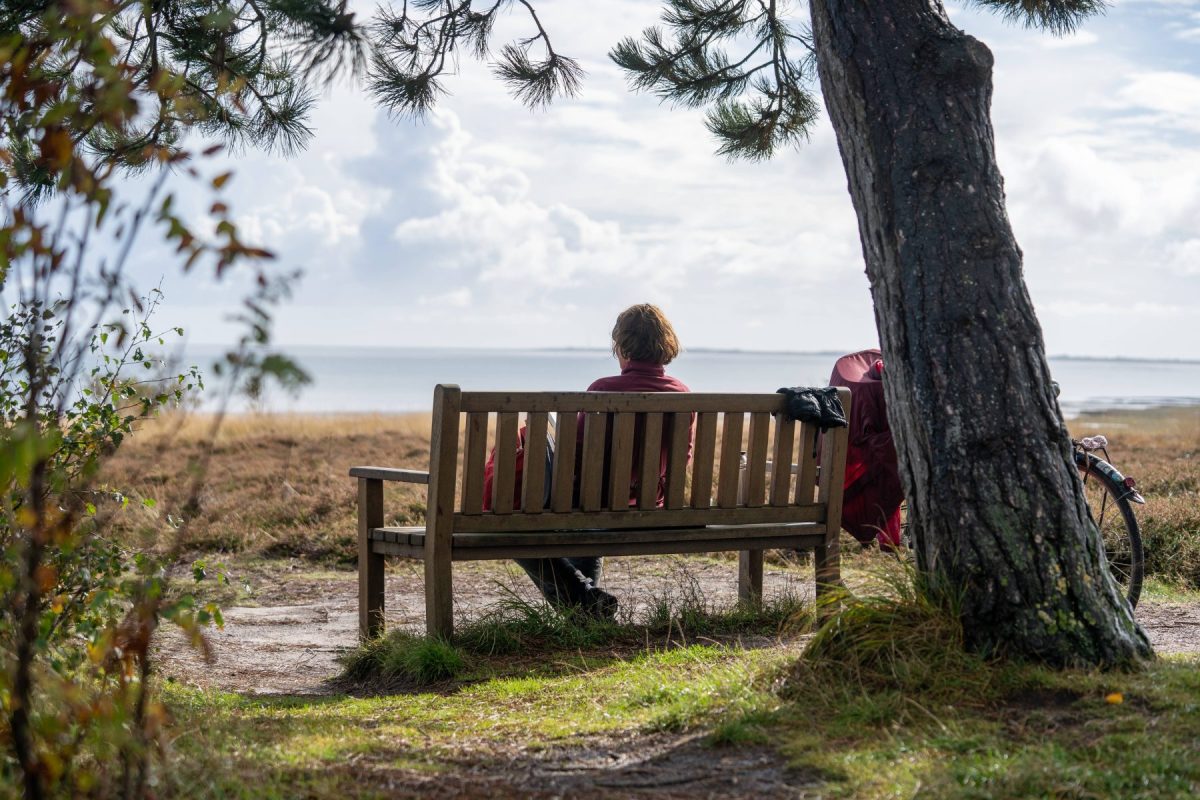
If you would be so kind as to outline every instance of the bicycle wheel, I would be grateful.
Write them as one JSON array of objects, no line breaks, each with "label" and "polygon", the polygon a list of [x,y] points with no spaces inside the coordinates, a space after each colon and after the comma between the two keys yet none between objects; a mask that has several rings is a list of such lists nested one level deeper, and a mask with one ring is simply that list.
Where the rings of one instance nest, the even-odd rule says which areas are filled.
[{"label": "bicycle wheel", "polygon": [[1141,592],[1144,575],[1143,550],[1139,526],[1131,504],[1124,496],[1128,491],[1125,487],[1117,484],[1107,475],[1098,468],[1093,459],[1089,457],[1085,471],[1081,468],[1087,502],[1093,518],[1100,531],[1111,572],[1126,595],[1131,607],[1136,607]]}]

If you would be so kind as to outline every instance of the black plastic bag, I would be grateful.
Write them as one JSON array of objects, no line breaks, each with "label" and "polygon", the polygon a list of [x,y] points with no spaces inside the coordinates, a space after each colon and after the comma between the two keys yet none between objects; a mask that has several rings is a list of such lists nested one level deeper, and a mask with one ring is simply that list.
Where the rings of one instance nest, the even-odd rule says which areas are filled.
[{"label": "black plastic bag", "polygon": [[776,390],[786,396],[786,412],[791,419],[816,425],[822,430],[834,427],[847,427],[848,423],[836,387],[790,387]]}]

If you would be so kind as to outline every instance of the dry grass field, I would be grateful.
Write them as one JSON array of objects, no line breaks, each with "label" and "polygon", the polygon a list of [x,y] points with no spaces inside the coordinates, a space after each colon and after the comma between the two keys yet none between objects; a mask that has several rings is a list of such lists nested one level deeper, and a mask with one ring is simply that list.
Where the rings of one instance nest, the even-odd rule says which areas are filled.
[{"label": "dry grass field", "polygon": [[[153,509],[135,502],[115,520],[125,535],[166,546],[172,537],[170,521],[181,518],[188,520],[179,533],[184,552],[253,554],[266,557],[295,556],[326,562],[351,562],[355,557],[355,483],[347,476],[348,467],[364,463],[426,470],[428,465],[429,415],[373,416],[243,415],[225,419],[210,450],[211,420],[205,417],[165,418],[139,432],[108,466],[102,483],[120,488],[135,500],[154,499]],[[388,486],[389,523],[415,524],[424,517],[424,494],[413,488]]]},{"label": "dry grass field", "polygon": [[[429,414],[385,416],[243,415],[225,419],[205,464],[212,420],[198,416],[165,418],[138,432],[110,464],[104,481],[137,499],[153,498],[153,509],[134,502],[116,522],[127,535],[164,544],[170,537],[170,520],[188,519],[180,534],[185,552],[299,557],[335,565],[352,563],[355,557],[355,485],[347,475],[349,466],[363,464],[419,469],[428,468]],[[1071,421],[1075,435],[1107,434],[1113,461],[1127,475],[1134,476],[1148,503],[1138,511],[1145,538],[1149,574],[1171,583],[1200,589],[1200,408],[1088,414]],[[389,486],[385,505],[389,524],[421,524],[424,512],[424,487]]]},{"label": "dry grass field", "polygon": [[1137,509],[1146,557],[1147,575],[1154,579],[1192,589],[1200,588],[1200,408],[1185,408],[1089,414],[1072,421],[1071,430],[1077,437],[1103,433],[1110,440],[1109,452],[1115,465],[1127,476],[1135,477],[1138,490],[1146,497],[1146,505]]}]

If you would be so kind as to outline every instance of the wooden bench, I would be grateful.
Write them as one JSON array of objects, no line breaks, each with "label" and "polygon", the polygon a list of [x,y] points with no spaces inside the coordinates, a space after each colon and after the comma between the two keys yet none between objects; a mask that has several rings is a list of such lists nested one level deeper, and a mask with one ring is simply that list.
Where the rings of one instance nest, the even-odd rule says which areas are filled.
[{"label": "wooden bench", "polygon": [[[424,560],[427,632],[448,637],[453,628],[452,562],[529,557],[740,551],[738,579],[740,601],[756,604],[762,598],[763,550],[771,548],[813,549],[818,597],[840,582],[839,535],[847,428],[834,429],[821,438],[820,470],[815,455],[818,430],[787,419],[781,394],[542,392],[463,392],[455,385],[438,385],[434,392],[430,472],[368,467],[352,467],[349,475],[358,479],[359,623],[364,639],[383,633],[385,556],[403,556]],[[383,482],[428,484],[424,527],[384,527]],[[550,477],[538,456],[528,457],[517,504],[514,462],[520,423],[528,426],[526,453],[544,453],[550,413],[561,420]],[[668,454],[664,506],[657,507],[657,481],[642,481],[634,504],[630,502],[631,468],[636,462],[641,475],[659,475],[664,441]],[[492,510],[483,511],[484,466],[490,449],[489,429],[497,445]],[[584,414],[582,452],[577,455],[576,418]],[[641,452],[634,452],[635,430],[643,433]],[[842,404],[849,412],[850,392],[839,389]],[[792,465],[794,469],[771,469],[769,465]],[[694,419],[694,435],[689,441],[689,423]],[[543,502],[549,480],[549,503]]]}]

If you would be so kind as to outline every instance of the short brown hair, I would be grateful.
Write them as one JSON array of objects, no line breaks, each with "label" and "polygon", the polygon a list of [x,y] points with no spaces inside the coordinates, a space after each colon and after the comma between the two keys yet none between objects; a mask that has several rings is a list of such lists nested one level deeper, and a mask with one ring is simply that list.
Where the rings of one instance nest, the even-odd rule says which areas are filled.
[{"label": "short brown hair", "polygon": [[628,360],[666,365],[679,355],[681,348],[673,327],[659,308],[651,304],[638,304],[625,309],[618,316],[612,332],[613,350],[615,354]]}]

